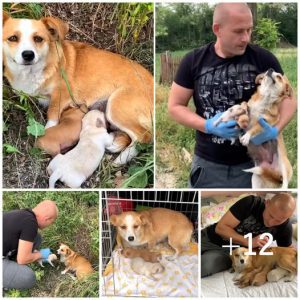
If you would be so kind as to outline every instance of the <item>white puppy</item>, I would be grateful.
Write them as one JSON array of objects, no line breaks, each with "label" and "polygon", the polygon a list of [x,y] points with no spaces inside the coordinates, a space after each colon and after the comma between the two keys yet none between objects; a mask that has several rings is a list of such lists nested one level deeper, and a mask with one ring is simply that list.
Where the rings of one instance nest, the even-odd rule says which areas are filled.
[{"label": "white puppy", "polygon": [[137,257],[132,259],[131,260],[131,267],[134,272],[140,275],[143,275],[152,280],[158,281],[157,280],[159,279],[154,276],[156,274],[162,273],[163,272],[165,268],[164,267],[161,263],[157,262],[156,263],[146,262],[143,258],[139,257]]},{"label": "white puppy", "polygon": [[64,182],[68,186],[72,188],[78,188],[95,170],[99,165],[105,152],[105,148],[113,143],[113,135],[108,134],[106,127],[106,123],[104,114],[97,110],[92,110],[85,115],[82,121],[82,129],[80,135],[80,139],[76,147],[64,155],[59,154],[52,160],[47,168],[48,174],[50,175],[49,184],[49,188],[54,188],[57,180]]},{"label": "white puppy", "polygon": [[[56,260],[57,260],[57,256],[54,254],[50,254],[46,260],[53,268],[54,266],[52,262]],[[43,267],[44,267],[43,263],[43,259],[39,259],[38,262],[42,268]]]}]

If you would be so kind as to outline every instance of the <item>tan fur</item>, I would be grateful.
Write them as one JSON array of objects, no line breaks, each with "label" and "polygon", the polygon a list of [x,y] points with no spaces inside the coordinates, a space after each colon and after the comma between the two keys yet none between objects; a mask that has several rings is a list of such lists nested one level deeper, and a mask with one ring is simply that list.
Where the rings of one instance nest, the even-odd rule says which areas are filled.
[{"label": "tan fur", "polygon": [[[40,20],[31,20],[37,31],[44,39],[44,43],[48,43],[49,49],[45,68],[43,72],[44,79],[39,88],[39,94],[51,97],[47,115],[48,119],[57,124],[61,119],[62,112],[73,103],[66,84],[61,77],[61,68],[65,70],[74,98],[78,104],[84,104],[89,107],[97,101],[108,99],[106,114],[108,121],[129,136],[132,144],[135,142],[150,143],[152,139],[153,92],[153,77],[146,69],[137,63],[117,54],[95,48],[83,43],[64,40],[69,28],[67,24],[57,18],[47,17]],[[5,15],[3,29],[3,43],[7,43],[7,39],[14,31],[20,20],[11,18]],[[5,75],[9,81],[13,85],[15,75],[8,67],[4,56]],[[123,150],[128,144],[128,139],[119,138],[116,142],[120,143],[119,148]],[[14,45],[10,45],[12,52]],[[39,143],[42,148],[44,143]]]},{"label": "tan fur", "polygon": [[159,261],[160,258],[161,260],[161,255],[160,253],[152,252],[146,249],[127,248],[126,248],[121,251],[121,253],[122,255],[127,258],[131,258],[140,257],[144,259],[145,261],[154,263]]},{"label": "tan fur", "polygon": [[67,110],[63,111],[61,116],[60,123],[56,126],[46,129],[45,135],[39,138],[36,143],[36,146],[42,149],[52,156],[54,156],[60,153],[65,149],[71,147],[75,145],[79,139],[81,128],[81,121],[85,113],[78,108],[68,108]]},{"label": "tan fur", "polygon": [[74,251],[68,246],[64,244],[61,244],[60,247],[57,252],[61,257],[61,261],[63,261],[66,267],[64,271],[62,271],[62,274],[64,274],[70,270],[75,271],[76,275],[79,280],[84,279],[94,272],[94,271],[90,262],[84,257]]},{"label": "tan fur", "polygon": [[[167,238],[169,244],[175,251],[174,258],[183,251],[190,241],[193,230],[193,226],[192,224],[185,215],[179,212],[163,208],[155,208],[140,212],[129,211],[131,212],[125,212],[119,215],[113,215],[109,218],[112,224],[117,227],[118,235],[117,241],[119,247],[123,248],[124,246],[128,247],[137,246],[148,244],[149,249],[153,248],[157,243]],[[134,237],[134,241],[129,241],[128,237],[129,235]]]},{"label": "tan fur", "polygon": [[[267,280],[267,276],[270,271],[275,268],[279,267],[289,272],[287,279],[288,281],[292,280],[297,271],[297,252],[294,248],[288,247],[273,247],[269,248],[264,252],[273,252],[273,255],[259,255],[257,252],[256,255],[244,255],[249,249],[241,247],[234,250],[232,255],[233,269],[238,273],[235,280],[236,282],[235,284],[242,288],[246,287],[250,285],[259,286],[264,284]],[[245,262],[242,267],[239,263],[239,259],[243,259]]]},{"label": "tan fur", "polygon": [[[267,73],[259,74],[256,78],[256,83],[259,85],[256,92],[247,103],[250,109],[250,123],[246,132],[240,139],[241,143],[245,146],[248,146],[251,138],[261,133],[263,129],[258,121],[259,117],[264,118],[271,126],[275,126],[280,119],[279,110],[280,105],[283,100],[288,97],[293,98],[293,93],[292,88],[286,76],[282,76],[282,75],[273,71],[271,76]],[[257,186],[253,186],[253,180],[252,183],[252,188],[272,188],[277,187],[287,188],[293,172],[292,167],[288,159],[282,135],[280,132],[277,139],[278,143],[277,149],[278,157],[278,162],[276,166],[271,168],[264,166],[257,168],[249,169],[249,171],[254,173],[256,177],[256,181],[258,180],[261,182]],[[273,84],[270,84],[270,77],[273,81]],[[273,175],[269,174],[273,172],[275,173]]]}]

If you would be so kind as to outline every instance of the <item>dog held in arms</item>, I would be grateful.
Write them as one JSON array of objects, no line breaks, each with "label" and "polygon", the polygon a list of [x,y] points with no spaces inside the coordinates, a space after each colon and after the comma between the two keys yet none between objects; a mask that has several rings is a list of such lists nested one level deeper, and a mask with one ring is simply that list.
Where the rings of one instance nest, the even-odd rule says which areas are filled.
[{"label": "dog held in arms", "polygon": [[[153,76],[143,67],[137,63],[117,54],[95,48],[87,44],[64,40],[69,30],[68,24],[57,18],[51,17],[44,17],[39,20],[11,18],[7,13],[3,11],[3,52],[4,74],[13,88],[33,96],[41,96],[48,104],[46,129],[58,125],[61,119],[62,113],[76,102],[76,106],[88,108],[98,101],[107,101],[105,112],[106,118],[113,128],[126,134],[126,138],[122,135],[115,135],[113,146],[108,149],[112,152],[121,152],[114,162],[116,164],[125,164],[138,154],[135,146],[135,142],[148,143],[152,142],[153,88],[154,90]],[[48,143],[52,143],[52,139],[45,139],[37,145],[46,151],[52,150]],[[80,135],[80,126],[77,126],[72,138]],[[68,146],[72,144],[72,140],[64,142]],[[61,77],[64,70],[65,78]],[[80,125],[80,119],[75,121]],[[68,86],[72,92],[71,96]]]},{"label": "dog held in arms", "polygon": [[[272,252],[272,255],[261,255],[257,252],[256,255],[250,255],[246,253],[250,250],[243,247],[241,247],[234,250],[231,256],[233,269],[236,273],[236,276],[234,278],[235,284],[242,288],[252,285],[257,286],[263,285],[269,278],[270,282],[271,276],[268,275],[271,272],[277,271],[281,271],[285,270],[284,277],[285,275],[285,281],[292,281],[297,271],[297,252],[294,248],[288,247],[272,247],[263,251],[268,252]],[[276,276],[272,276],[274,278]]]},{"label": "dog held in arms", "polygon": [[286,77],[278,73],[270,68],[268,71],[256,77],[257,91],[248,102],[250,110],[250,124],[244,135],[239,139],[243,145],[248,147],[248,151],[255,163],[255,167],[243,171],[254,173],[252,174],[252,188],[276,188],[280,187],[284,189],[288,188],[288,184],[292,176],[292,167],[288,159],[283,139],[282,133],[279,133],[278,138],[259,145],[255,145],[249,141],[250,139],[262,132],[262,127],[257,120],[261,117],[266,120],[269,125],[275,126],[279,120],[279,106],[284,98],[293,96],[292,90],[291,86]]},{"label": "dog held in arms", "polygon": [[148,246],[148,249],[152,249],[157,243],[167,239],[168,243],[175,251],[174,255],[167,258],[170,260],[174,259],[189,245],[193,231],[193,225],[185,215],[179,212],[173,210],[162,208],[153,208],[148,210],[140,212],[131,211],[125,212],[119,215],[112,215],[110,218],[110,222],[117,227],[117,243],[119,247],[123,249],[129,247]]}]

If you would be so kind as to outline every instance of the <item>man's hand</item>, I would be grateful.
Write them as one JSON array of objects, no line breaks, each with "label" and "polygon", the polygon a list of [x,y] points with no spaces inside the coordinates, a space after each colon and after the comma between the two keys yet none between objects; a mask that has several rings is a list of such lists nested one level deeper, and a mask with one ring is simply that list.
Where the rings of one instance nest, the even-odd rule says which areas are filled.
[{"label": "man's hand", "polygon": [[51,250],[48,248],[43,248],[45,249],[40,249],[41,259],[42,257],[43,261],[47,261],[48,257],[51,253]]},{"label": "man's hand", "polygon": [[233,120],[231,120],[227,122],[223,122],[219,123],[216,127],[214,124],[220,117],[223,113],[218,113],[213,117],[205,121],[205,133],[210,134],[212,134],[226,139],[237,138],[240,132],[240,130],[237,126],[237,122]]},{"label": "man's hand", "polygon": [[274,125],[274,127],[268,124],[263,118],[259,118],[258,123],[262,126],[263,130],[261,133],[255,136],[250,140],[253,144],[258,145],[259,145],[270,140],[276,139],[278,136],[278,130]]},{"label": "man's hand", "polygon": [[257,248],[261,248],[268,242],[269,238],[266,236],[262,239],[260,239],[260,235],[256,236],[256,237],[252,239],[252,246],[254,249]]}]

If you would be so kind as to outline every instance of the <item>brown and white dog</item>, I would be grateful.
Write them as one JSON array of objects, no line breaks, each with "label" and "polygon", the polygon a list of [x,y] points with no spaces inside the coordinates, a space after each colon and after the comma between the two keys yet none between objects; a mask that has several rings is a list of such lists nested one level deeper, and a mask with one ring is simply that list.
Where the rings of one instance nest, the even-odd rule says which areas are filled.
[{"label": "brown and white dog", "polygon": [[[137,63],[117,54],[95,48],[84,43],[67,41],[65,37],[70,27],[61,20],[53,17],[45,17],[39,20],[10,18],[4,11],[3,16],[3,48],[4,74],[14,89],[22,91],[33,96],[41,96],[49,101],[46,129],[59,124],[62,112],[72,104],[74,104],[68,88],[68,82],[72,92],[73,98],[78,105],[89,107],[98,101],[108,101],[105,112],[107,119],[112,126],[126,133],[127,139],[115,137],[114,147],[109,150],[117,153],[124,149],[114,163],[123,165],[136,155],[135,142],[150,143],[152,139],[153,89],[153,77],[146,69]],[[41,144],[42,149],[47,150],[47,145]],[[66,78],[61,78],[63,70]]]},{"label": "brown and white dog", "polygon": [[256,92],[247,103],[250,109],[250,122],[247,132],[239,139],[243,145],[248,147],[248,151],[255,163],[255,167],[244,171],[253,173],[252,180],[252,188],[271,188],[280,187],[286,189],[292,176],[292,168],[288,159],[282,135],[282,133],[279,133],[277,140],[270,141],[260,145],[255,145],[250,142],[250,139],[262,132],[262,128],[258,121],[261,116],[272,126],[276,125],[280,118],[279,111],[279,106],[283,99],[287,97],[292,97],[292,88],[286,77],[278,73],[271,69],[255,78],[258,85]]},{"label": "brown and white dog", "polygon": [[69,271],[75,271],[76,275],[76,276],[79,280],[87,277],[94,272],[94,271],[90,262],[84,257],[74,251],[68,246],[62,243],[57,251],[57,252],[60,256],[60,261],[64,263],[66,267],[61,273],[61,274],[65,274]]},{"label": "brown and white dog", "polygon": [[232,259],[232,266],[234,270],[237,274],[234,278],[235,284],[242,288],[246,287],[250,285],[259,286],[263,284],[267,281],[268,273],[275,269],[275,268],[279,268],[286,271],[285,276],[286,274],[285,281],[292,281],[294,277],[297,272],[297,252],[294,248],[288,247],[272,247],[265,250],[265,252],[273,252],[273,255],[259,255],[257,252],[256,255],[250,255],[246,254],[249,250],[246,248],[242,247],[234,250],[231,257]]},{"label": "brown and white dog", "polygon": [[143,246],[147,244],[149,249],[153,248],[157,243],[167,239],[170,246],[175,250],[175,254],[167,259],[174,259],[189,245],[193,231],[193,225],[184,214],[173,210],[162,208],[153,208],[148,210],[140,212],[136,212],[132,211],[123,213],[119,215],[113,215],[109,218],[112,224],[117,227],[117,240],[118,246],[122,248]]}]

